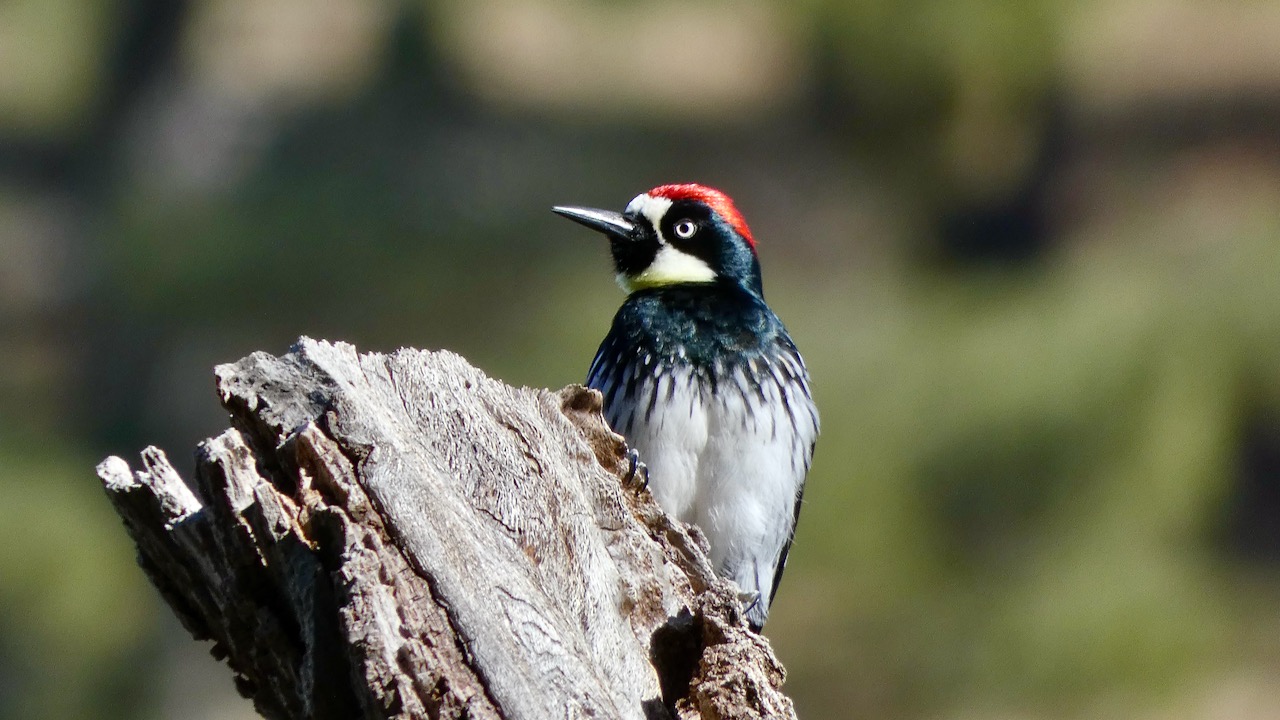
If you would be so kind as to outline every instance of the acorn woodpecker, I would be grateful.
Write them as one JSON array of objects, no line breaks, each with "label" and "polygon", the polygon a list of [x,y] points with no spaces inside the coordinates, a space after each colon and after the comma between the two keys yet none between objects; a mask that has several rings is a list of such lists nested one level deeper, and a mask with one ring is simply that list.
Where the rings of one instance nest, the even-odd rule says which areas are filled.
[{"label": "acorn woodpecker", "polygon": [[743,591],[748,623],[757,631],[764,625],[790,549],[819,425],[805,364],[780,320],[765,303],[755,241],[743,217],[725,193],[697,184],[662,185],[634,198],[622,213],[582,207],[555,206],[554,212],[607,235],[618,281],[628,294],[598,350],[588,373],[587,385],[603,393],[605,418],[638,452],[647,465],[649,488],[660,505],[679,520],[697,524],[708,539],[712,561],[721,575],[735,581]]}]

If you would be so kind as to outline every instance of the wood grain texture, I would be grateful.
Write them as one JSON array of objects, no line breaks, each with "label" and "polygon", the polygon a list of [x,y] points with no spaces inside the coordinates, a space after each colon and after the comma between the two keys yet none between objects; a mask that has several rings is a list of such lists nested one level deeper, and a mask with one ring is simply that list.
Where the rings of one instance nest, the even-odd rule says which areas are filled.
[{"label": "wood grain texture", "polygon": [[157,448],[146,449],[137,472],[113,456],[97,470],[138,547],[140,564],[195,638],[214,640],[214,653],[227,658],[241,690],[268,718],[794,718],[791,702],[779,691],[784,675],[766,640],[746,629],[734,587],[714,575],[698,530],[673,522],[636,483],[626,483],[626,444],[603,423],[599,393],[576,385],[557,392],[513,388],[487,377],[453,353],[404,350],[391,354],[358,354],[352,346],[303,339],[283,357],[257,353],[214,371],[233,428],[198,446],[196,476],[190,490]]}]

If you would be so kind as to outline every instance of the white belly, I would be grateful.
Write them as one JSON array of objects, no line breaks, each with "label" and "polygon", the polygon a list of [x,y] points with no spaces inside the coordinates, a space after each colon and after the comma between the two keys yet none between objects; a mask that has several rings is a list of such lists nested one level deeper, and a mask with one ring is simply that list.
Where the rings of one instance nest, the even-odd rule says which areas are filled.
[{"label": "white belly", "polygon": [[[806,475],[818,429],[816,411],[805,389],[779,382],[784,375],[762,361],[752,368],[760,382],[758,390],[741,369],[720,381],[714,394],[706,384],[695,383],[689,372],[664,377],[655,387],[656,397],[644,392],[631,403],[616,394],[605,412],[612,425],[627,438],[649,468],[649,489],[665,510],[681,520],[698,524],[709,540],[712,560],[719,572],[750,592],[759,592],[767,606],[779,556],[794,530],[796,503]],[[803,367],[797,361],[787,366],[793,377],[805,378]],[[789,358],[775,361],[779,364],[792,362]]]}]

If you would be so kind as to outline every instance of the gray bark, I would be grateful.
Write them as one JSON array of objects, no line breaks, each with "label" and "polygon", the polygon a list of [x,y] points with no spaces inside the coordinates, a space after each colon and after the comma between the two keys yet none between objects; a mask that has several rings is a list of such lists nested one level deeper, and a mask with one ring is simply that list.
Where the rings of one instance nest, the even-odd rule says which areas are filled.
[{"label": "gray bark", "polygon": [[359,354],[350,345],[303,340],[282,358],[260,353],[216,369],[217,386],[233,427],[198,447],[196,477],[189,488],[157,448],[147,448],[137,472],[116,456],[103,461],[97,471],[139,549],[139,563],[193,636],[214,641],[214,653],[229,663],[241,691],[269,718],[794,718],[791,702],[779,691],[785,674],[765,639],[746,629],[734,587],[713,574],[700,533],[667,517],[636,481],[627,482],[626,443],[602,421],[600,394],[577,385],[556,392],[512,388],[487,377],[452,353],[402,350],[390,355]]}]

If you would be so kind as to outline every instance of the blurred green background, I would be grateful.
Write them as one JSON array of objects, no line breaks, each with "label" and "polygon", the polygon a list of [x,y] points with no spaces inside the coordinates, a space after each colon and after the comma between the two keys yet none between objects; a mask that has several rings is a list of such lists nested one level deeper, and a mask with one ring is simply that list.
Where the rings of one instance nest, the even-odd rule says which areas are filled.
[{"label": "blurred green background", "polygon": [[210,368],[258,349],[281,353],[300,335],[352,341],[363,349],[448,348],[509,383],[556,388],[581,379],[619,301],[603,242],[548,212],[557,202],[617,208],[653,184],[697,180],[734,195],[759,240],[768,296],[808,358],[824,422],[799,533],[767,633],[790,672],[787,688],[803,718],[1216,720],[1280,717],[1280,42],[1280,3],[1208,0],[732,2],[255,0],[9,0],[0,5],[0,553],[0,718],[246,718],[253,714],[205,648],[188,640],[134,565],[132,548],[91,473],[98,459],[158,443],[185,469],[195,443],[223,428]]}]

